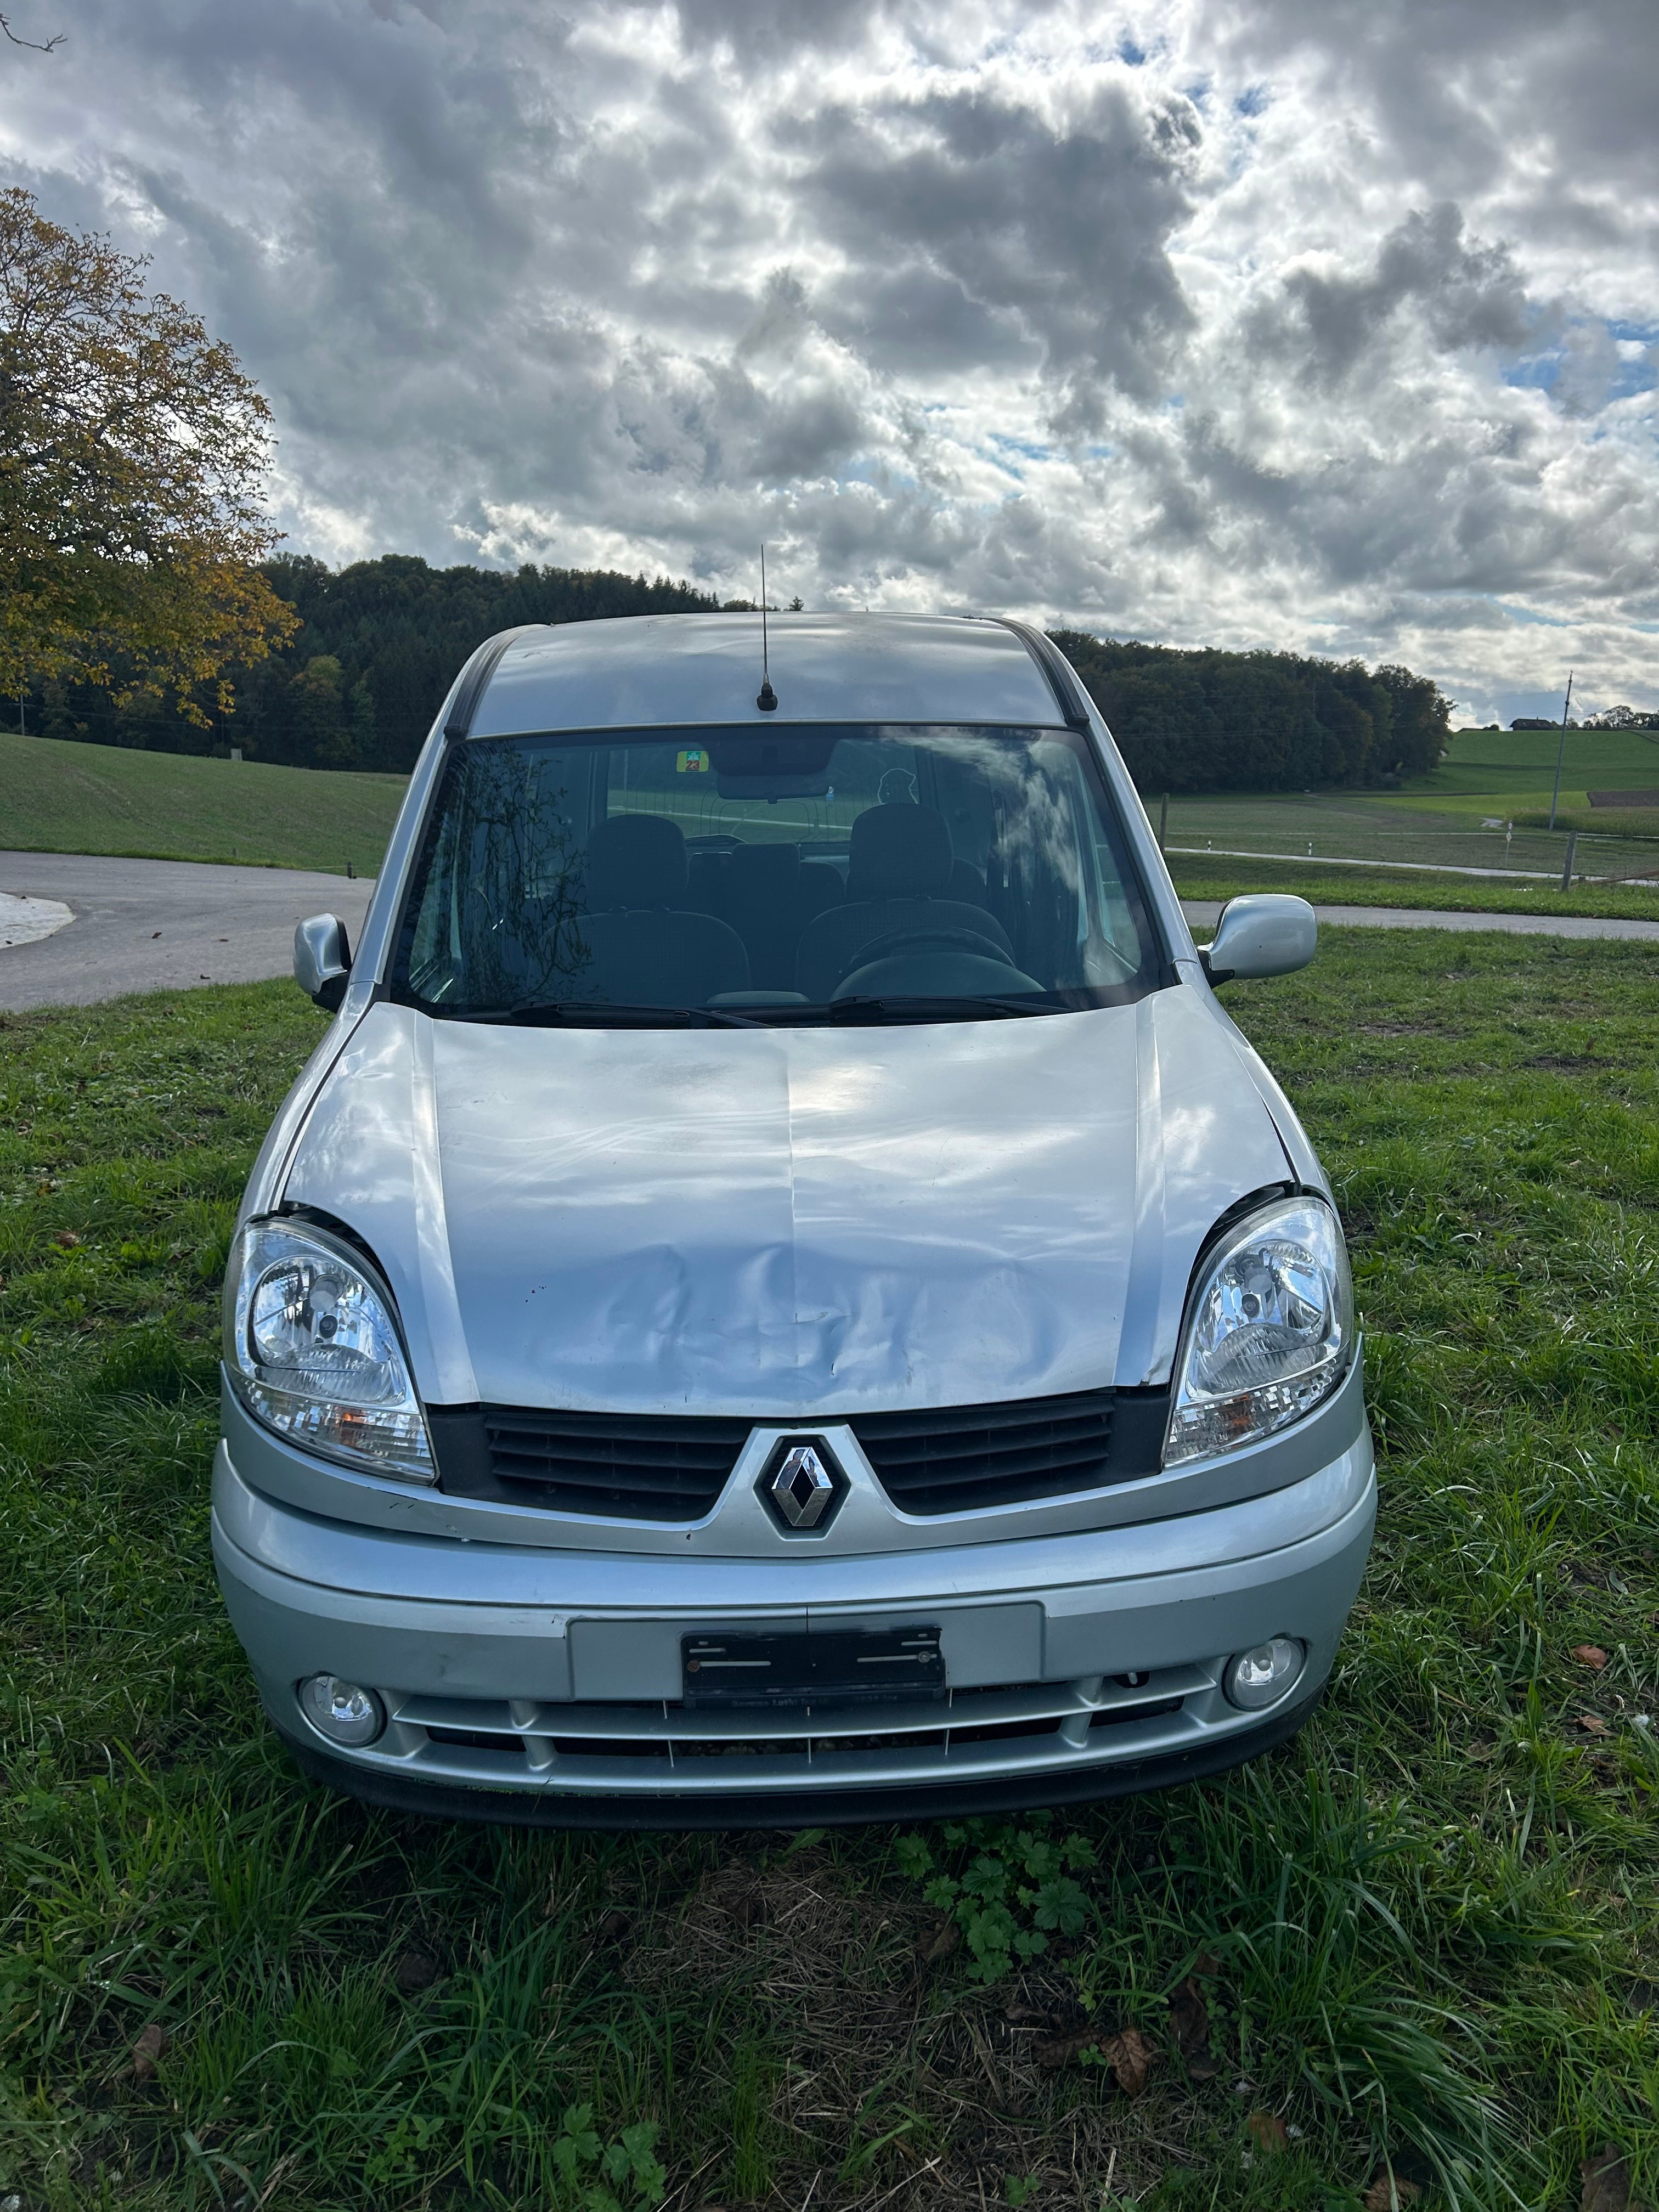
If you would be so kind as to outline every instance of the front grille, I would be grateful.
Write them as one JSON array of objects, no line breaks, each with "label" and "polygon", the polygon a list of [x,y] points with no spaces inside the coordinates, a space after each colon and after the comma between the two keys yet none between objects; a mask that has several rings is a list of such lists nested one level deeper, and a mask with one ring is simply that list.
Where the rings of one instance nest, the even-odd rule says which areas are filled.
[{"label": "front grille", "polygon": [[[442,1492],[481,1501],[643,1523],[687,1524],[712,1512],[756,1424],[749,1418],[636,1415],[484,1406],[426,1409]],[[1169,1405],[1168,1388],[1097,1390],[1003,1403],[921,1411],[820,1416],[817,1425],[848,1421],[889,1498],[900,1512],[922,1519],[1060,1497],[1153,1474],[1158,1468]]]},{"label": "front grille", "polygon": [[1091,1489],[1115,1478],[1107,1472],[1113,1437],[1115,1394],[1110,1389],[1000,1404],[925,1411],[852,1416],[850,1425],[892,1503],[905,1513],[923,1517],[1024,1502]]},{"label": "front grille", "polygon": [[434,1409],[434,1443],[442,1489],[450,1494],[586,1516],[678,1524],[700,1520],[714,1508],[751,1429],[749,1419],[638,1416],[486,1407],[480,1409]]}]

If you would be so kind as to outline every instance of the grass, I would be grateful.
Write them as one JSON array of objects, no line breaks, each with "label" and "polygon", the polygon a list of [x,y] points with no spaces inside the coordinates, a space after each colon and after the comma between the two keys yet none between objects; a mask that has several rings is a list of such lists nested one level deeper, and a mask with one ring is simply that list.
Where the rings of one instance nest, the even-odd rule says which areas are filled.
[{"label": "grass", "polygon": [[319,772],[258,763],[235,763],[0,733],[0,850],[56,851],[218,862],[233,861],[344,873],[349,860],[359,874],[376,873],[407,782],[403,776]]},{"label": "grass", "polygon": [[1371,871],[1360,866],[1321,869],[1316,860],[1255,860],[1174,854],[1167,856],[1172,878],[1184,899],[1224,899],[1249,891],[1279,890],[1295,893],[1322,905],[1363,905],[1434,911],[1587,916],[1659,921],[1659,891],[1584,883],[1576,878],[1567,894],[1548,883],[1510,882],[1414,872]]},{"label": "grass", "polygon": [[1448,759],[1433,780],[1441,789],[1482,794],[1504,789],[1542,790],[1547,799],[1560,754],[1564,787],[1624,789],[1659,787],[1659,732],[1569,729],[1563,750],[1559,730],[1536,732],[1465,730],[1454,732]]},{"label": "grass", "polygon": [[[1296,1743],[1231,1779],[1043,1822],[799,1837],[596,1838],[472,1831],[371,1813],[303,1784],[264,1730],[212,1583],[207,1529],[216,1284],[249,1158],[319,1023],[289,986],[226,988],[7,1018],[0,1042],[0,2188],[31,2208],[372,2208],[377,2212],[647,2203],[672,2206],[1146,2208],[1350,2212],[1390,2171],[1429,2208],[1576,2203],[1580,2160],[1613,2142],[1631,2154],[1637,2197],[1659,2195],[1659,1822],[1655,1821],[1659,1418],[1659,975],[1644,946],[1328,931],[1311,970],[1229,998],[1295,1097],[1335,1177],[1353,1244],[1383,1481],[1380,1536],[1327,1703]],[[998,1943],[951,1939],[1001,1899]]]}]

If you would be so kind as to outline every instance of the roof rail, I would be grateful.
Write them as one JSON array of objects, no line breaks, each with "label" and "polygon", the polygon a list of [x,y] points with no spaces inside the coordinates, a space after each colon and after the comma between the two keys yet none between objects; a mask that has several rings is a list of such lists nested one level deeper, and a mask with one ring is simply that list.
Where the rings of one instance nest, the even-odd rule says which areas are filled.
[{"label": "roof rail", "polygon": [[451,711],[443,726],[446,740],[455,741],[467,738],[495,670],[509,646],[522,637],[554,627],[544,623],[521,625],[495,635],[478,647],[465,666]]},{"label": "roof rail", "polygon": [[995,615],[988,617],[1018,637],[1041,668],[1059,705],[1067,726],[1085,731],[1091,726],[1088,703],[1069,665],[1045,634],[1012,618]]}]

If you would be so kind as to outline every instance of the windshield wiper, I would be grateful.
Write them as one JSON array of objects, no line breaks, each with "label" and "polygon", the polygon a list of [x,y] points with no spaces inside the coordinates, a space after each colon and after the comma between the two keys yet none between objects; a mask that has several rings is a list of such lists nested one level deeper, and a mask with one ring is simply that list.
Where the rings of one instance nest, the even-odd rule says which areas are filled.
[{"label": "windshield wiper", "polygon": [[724,1009],[528,1000],[505,1008],[465,1014],[459,1018],[488,1024],[532,1026],[575,1026],[608,1028],[708,1027],[766,1027],[754,1018]]},{"label": "windshield wiper", "polygon": [[851,1023],[912,1022],[1037,1016],[1068,1011],[1063,1007],[1019,998],[988,996],[916,996],[892,995],[858,995],[830,1001],[823,1012],[829,1021]]}]

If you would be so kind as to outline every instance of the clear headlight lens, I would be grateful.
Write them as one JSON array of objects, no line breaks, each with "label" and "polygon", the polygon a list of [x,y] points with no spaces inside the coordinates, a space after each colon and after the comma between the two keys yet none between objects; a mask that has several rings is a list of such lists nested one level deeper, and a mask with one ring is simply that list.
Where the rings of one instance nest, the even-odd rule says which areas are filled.
[{"label": "clear headlight lens", "polygon": [[436,1478],[425,1425],[387,1300],[347,1255],[319,1233],[297,1223],[265,1222],[245,1231],[228,1285],[225,1360],[234,1385],[249,1410],[288,1440],[381,1474],[429,1483]]},{"label": "clear headlight lens", "polygon": [[1344,1242],[1334,1211],[1319,1199],[1276,1200],[1231,1231],[1196,1284],[1186,1319],[1164,1455],[1165,1466],[1231,1450],[1280,1430],[1313,1410],[1340,1383],[1352,1358],[1354,1328],[1352,1285]]}]

